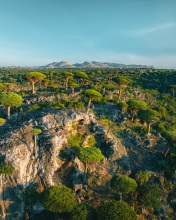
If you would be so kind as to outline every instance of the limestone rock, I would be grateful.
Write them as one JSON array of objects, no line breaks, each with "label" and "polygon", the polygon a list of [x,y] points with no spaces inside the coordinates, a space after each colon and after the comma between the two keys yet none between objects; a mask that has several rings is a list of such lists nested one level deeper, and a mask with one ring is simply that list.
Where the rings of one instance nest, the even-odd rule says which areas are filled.
[{"label": "limestone rock", "polygon": [[[55,185],[60,182],[62,184],[68,177],[63,175],[69,175],[68,179],[75,189],[82,188],[82,178],[84,171],[84,165],[78,158],[74,158],[74,153],[72,157],[71,167],[67,165],[65,161],[60,158],[60,150],[67,147],[67,137],[74,129],[73,124],[77,124],[77,131],[81,130],[85,136],[86,134],[86,129],[90,128],[101,140],[105,140],[106,130],[98,124],[93,114],[87,114],[84,112],[77,112],[69,110],[67,111],[43,112],[27,113],[25,116],[27,121],[20,120],[20,114],[16,121],[16,127],[7,123],[5,129],[6,129],[0,136],[0,158],[7,164],[14,168],[13,174],[9,176],[5,176],[3,183],[4,195],[4,202],[0,204],[0,210],[7,209],[9,214],[6,215],[6,220],[15,219],[23,219],[25,214],[25,209],[26,205],[24,200],[23,191],[27,191],[36,187],[39,192],[46,187]],[[122,158],[127,158],[127,153],[126,149],[117,138],[110,135],[108,136],[109,144],[109,153],[107,154],[108,160],[104,165],[104,168],[96,166],[101,172],[105,173],[112,172],[110,173],[116,172],[117,166],[128,166],[127,160]],[[39,127],[42,131],[42,133],[38,135],[36,148],[34,152],[34,140],[31,132],[34,127]],[[44,209],[36,202],[28,211],[29,213],[32,209],[33,214],[38,213]],[[58,171],[64,168],[66,173],[62,172],[62,177],[56,176]],[[76,168],[73,173],[72,163]],[[100,148],[105,154],[106,149]],[[117,162],[121,157],[122,161]],[[90,169],[94,172],[90,165]]]}]

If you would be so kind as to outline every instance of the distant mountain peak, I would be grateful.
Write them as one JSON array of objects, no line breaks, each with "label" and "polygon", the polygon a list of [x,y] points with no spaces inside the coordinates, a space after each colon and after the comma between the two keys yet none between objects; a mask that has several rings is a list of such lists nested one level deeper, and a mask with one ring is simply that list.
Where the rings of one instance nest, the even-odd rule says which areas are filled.
[{"label": "distant mountain peak", "polygon": [[73,66],[70,62],[64,61],[60,61],[62,62],[55,62],[45,65],[47,66],[43,66],[40,68],[52,68],[50,69],[59,68],[75,68],[75,66]]},{"label": "distant mountain peak", "polygon": [[39,67],[42,68],[52,68],[50,69],[59,68],[154,68],[153,66],[141,65],[132,64],[128,65],[115,63],[105,62],[98,62],[94,61],[90,62],[86,61],[82,63],[78,63],[72,64],[70,62],[66,61],[63,61],[59,62],[53,62],[44,66]]}]

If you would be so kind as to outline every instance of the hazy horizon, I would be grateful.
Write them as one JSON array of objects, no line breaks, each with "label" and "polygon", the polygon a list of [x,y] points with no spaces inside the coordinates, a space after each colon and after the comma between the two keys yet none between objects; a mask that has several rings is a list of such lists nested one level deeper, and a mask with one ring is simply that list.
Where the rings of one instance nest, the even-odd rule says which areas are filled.
[{"label": "hazy horizon", "polygon": [[93,62],[91,61],[117,63],[128,65],[132,64],[154,66],[154,68],[167,69],[176,69],[176,46],[175,42],[176,36],[176,15],[175,11],[176,5],[176,0],[132,0],[92,0],[84,2],[80,0],[71,1],[69,0],[32,0],[28,1],[18,0],[1,0],[0,5],[0,28],[1,32],[0,39],[0,66],[42,66],[54,62],[67,61],[71,63],[83,63],[84,61]]},{"label": "hazy horizon", "polygon": [[[62,60],[60,61],[53,61],[53,62],[42,65],[34,66],[29,66],[31,65],[27,66],[13,65],[8,66],[10,65],[4,66],[0,66],[1,67],[23,67],[21,68],[25,67],[23,68],[27,67],[25,68],[30,67],[28,68],[32,67],[33,68],[38,67],[36,68],[40,67],[45,66],[49,64],[57,63],[66,62],[72,65],[77,64],[83,64],[85,62],[94,63],[92,62],[103,63],[107,63],[111,64],[115,63],[114,64],[124,65],[131,66],[129,65],[146,66],[144,65],[146,64],[137,64],[133,63],[129,64],[121,63],[108,62],[104,61],[104,62],[92,60],[93,61],[86,61],[86,60],[82,62],[74,62],[74,63],[67,60]],[[156,68],[154,66],[150,65],[146,65],[147,67],[152,67]],[[105,67],[100,67],[103,68],[107,68]]]}]

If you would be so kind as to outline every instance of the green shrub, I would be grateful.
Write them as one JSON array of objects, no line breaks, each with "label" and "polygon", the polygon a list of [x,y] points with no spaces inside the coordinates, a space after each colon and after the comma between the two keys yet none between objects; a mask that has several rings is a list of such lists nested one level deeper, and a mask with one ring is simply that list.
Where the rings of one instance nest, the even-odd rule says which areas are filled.
[{"label": "green shrub", "polygon": [[138,134],[147,134],[147,126],[136,126],[133,128],[134,129],[132,130]]},{"label": "green shrub", "polygon": [[70,134],[68,138],[68,146],[71,147],[80,147],[83,142],[83,135],[81,134],[75,134],[77,135],[73,134]]},{"label": "green shrub", "polygon": [[149,180],[151,176],[151,172],[147,171],[141,172],[141,171],[136,174],[136,179],[140,184],[141,185],[149,181]]},{"label": "green shrub", "polygon": [[31,132],[33,135],[37,135],[43,132],[42,131],[42,130],[38,128],[34,128]]},{"label": "green shrub", "polygon": [[135,220],[137,219],[137,215],[136,214],[130,206],[125,203],[122,203],[117,201],[111,200],[105,202],[98,208],[97,213],[98,211],[98,219],[101,220]]},{"label": "green shrub", "polygon": [[175,175],[176,165],[176,154],[171,153],[169,156],[164,159],[159,161],[158,164],[160,168],[166,175],[170,177]]},{"label": "green shrub", "polygon": [[26,93],[24,91],[20,91],[19,93],[18,91],[18,95],[22,96],[22,97],[26,96]]},{"label": "green shrub", "polygon": [[1,162],[0,165],[0,175],[3,174],[10,174],[8,175],[12,174],[12,173],[14,169],[10,166],[6,165],[5,163]]},{"label": "green shrub", "polygon": [[145,184],[144,183],[140,189],[139,194],[139,200],[143,205],[144,207],[151,208],[155,210],[160,210],[162,208],[163,204],[163,203],[162,199],[164,194],[163,193],[163,189],[161,189],[160,185],[153,183],[150,184],[146,183]]},{"label": "green shrub", "polygon": [[59,103],[53,107],[56,109],[62,109],[66,106],[64,104],[60,103]]},{"label": "green shrub", "polygon": [[156,125],[156,129],[161,132],[165,130],[166,129],[165,124],[166,126],[165,122],[160,122]]},{"label": "green shrub", "polygon": [[63,100],[53,100],[51,105],[56,109],[61,109],[65,107],[66,104],[67,106],[67,101],[62,99]]},{"label": "green shrub", "polygon": [[86,163],[95,162],[99,162],[103,160],[104,159],[104,155],[102,154],[100,149],[95,147],[79,147],[81,148],[77,148],[76,151],[76,155],[81,161]]},{"label": "green shrub", "polygon": [[48,102],[45,101],[40,103],[41,108],[43,108],[50,105]]},{"label": "green shrub", "polygon": [[84,107],[84,103],[82,102],[74,102],[73,104],[73,108],[79,109],[83,109]]},{"label": "green shrub", "polygon": [[4,118],[0,118],[0,125],[4,124],[6,121]]},{"label": "green shrub", "polygon": [[79,204],[81,205],[76,206],[70,214],[70,218],[68,219],[73,220],[93,220],[94,218],[94,211],[89,205],[85,204]]},{"label": "green shrub", "polygon": [[30,105],[29,110],[38,110],[42,108],[37,104],[35,104],[31,106]]},{"label": "green shrub", "polygon": [[75,101],[71,102],[68,102],[66,107],[69,108],[82,109],[84,108],[84,103],[82,102]]},{"label": "green shrub", "polygon": [[110,180],[110,184],[111,188],[114,193],[123,193],[127,194],[135,191],[137,187],[137,184],[135,180],[125,175],[121,175],[119,174],[117,175],[112,177],[111,182]]},{"label": "green shrub", "polygon": [[63,99],[59,100],[53,100],[51,104],[55,109],[57,109],[62,108],[60,109],[67,107],[68,107],[69,102],[67,100]]},{"label": "green shrub", "polygon": [[110,102],[110,98],[107,96],[103,96],[103,97],[95,99],[94,103],[100,104],[104,104],[108,102],[109,100]]},{"label": "green shrub", "polygon": [[66,212],[70,212],[74,209],[73,208],[77,206],[76,196],[75,195],[72,190],[73,189],[68,188],[65,186],[53,186],[49,188],[46,188],[41,194],[41,202],[44,207],[48,210],[52,212],[57,212],[61,213]]},{"label": "green shrub", "polygon": [[91,136],[88,140],[87,145],[91,147],[94,147],[96,144],[96,140],[94,136]]},{"label": "green shrub", "polygon": [[77,128],[77,127],[75,123],[76,122],[72,122],[72,127],[75,131]]}]

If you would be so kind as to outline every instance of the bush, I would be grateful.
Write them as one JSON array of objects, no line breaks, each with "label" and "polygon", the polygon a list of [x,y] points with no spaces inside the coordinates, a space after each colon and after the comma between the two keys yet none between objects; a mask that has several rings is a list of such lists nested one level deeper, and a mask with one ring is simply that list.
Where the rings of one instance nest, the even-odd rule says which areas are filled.
[{"label": "bush", "polygon": [[162,199],[163,195],[163,191],[159,185],[154,183],[150,184],[146,183],[141,188],[139,194],[139,200],[145,207],[152,208],[156,210],[160,210],[161,209],[163,204]]},{"label": "bush", "polygon": [[77,102],[71,102],[65,99],[60,99],[62,100],[55,100],[52,102],[52,106],[56,108],[59,108],[57,107],[61,108],[66,107],[66,108],[70,108],[74,107],[74,104],[75,106]]},{"label": "bush", "polygon": [[26,96],[26,93],[24,91],[20,91],[19,93],[18,91],[18,95],[22,96],[22,97]]},{"label": "bush", "polygon": [[167,124],[164,122],[160,122],[156,125],[156,129],[160,132],[164,131],[166,129],[165,125]]},{"label": "bush", "polygon": [[59,103],[53,107],[56,109],[63,109],[65,107],[64,104],[60,103]]},{"label": "bush", "polygon": [[77,206],[73,209],[73,210],[70,215],[70,218],[68,219],[73,220],[93,220],[94,218],[94,211],[89,205],[85,204],[81,204]]},{"label": "bush", "polygon": [[98,208],[98,219],[101,220],[135,220],[137,219],[137,215],[136,214],[130,206],[129,206],[125,203],[118,202],[113,200],[108,200],[110,201],[107,201],[102,205]]},{"label": "bush", "polygon": [[82,102],[74,102],[73,104],[73,108],[79,109],[83,109],[84,107],[84,103]]},{"label": "bush", "polygon": [[141,185],[149,181],[149,180],[151,176],[151,172],[147,171],[143,172],[140,171],[140,172],[136,174],[136,179],[140,184]]},{"label": "bush", "polygon": [[113,191],[113,192],[118,193],[125,193],[127,194],[135,191],[137,187],[137,184],[135,180],[125,175],[119,175],[121,174],[117,175],[113,177],[112,178],[110,182],[110,185]]},{"label": "bush", "polygon": [[42,130],[38,128],[34,128],[31,132],[33,135],[37,135],[43,132],[42,131]]},{"label": "bush", "polygon": [[37,104],[35,104],[31,106],[30,105],[29,110],[40,110],[42,108]]},{"label": "bush", "polygon": [[104,104],[108,102],[109,100],[110,102],[110,98],[107,96],[102,96],[104,97],[95,99],[94,103],[100,104]]},{"label": "bush", "polygon": [[3,174],[10,174],[8,175],[12,174],[12,173],[14,169],[10,166],[6,165],[5,163],[1,162],[0,165],[0,175]]},{"label": "bush", "polygon": [[51,105],[56,109],[60,109],[64,108],[67,103],[67,101],[63,100],[61,100],[57,101],[59,100],[54,100],[54,102],[53,100]]},{"label": "bush", "polygon": [[77,204],[76,197],[75,195],[70,188],[68,188],[65,186],[52,186],[54,187],[46,188],[41,194],[41,202],[44,207],[48,210],[52,212],[60,212],[58,213],[69,212],[73,210],[73,209]]},{"label": "bush", "polygon": [[103,160],[104,158],[103,154],[102,154],[100,149],[95,147],[82,147],[78,148],[76,152],[76,156],[83,162],[89,163],[90,162],[99,162]]},{"label": "bush", "polygon": [[4,124],[6,121],[4,118],[0,118],[0,125]]},{"label": "bush", "polygon": [[96,144],[96,140],[94,136],[91,136],[88,140],[87,145],[90,147],[94,147]]},{"label": "bush", "polygon": [[51,105],[47,102],[45,101],[40,103],[40,107],[43,109],[45,107]]},{"label": "bush", "polygon": [[68,138],[68,146],[71,147],[80,147],[83,142],[84,138],[83,140],[83,135],[79,134],[74,135],[76,134],[70,134]]},{"label": "bush", "polygon": [[170,177],[174,176],[175,175],[176,165],[176,154],[171,153],[170,155],[163,160],[160,160],[158,163],[158,164],[160,168],[165,174],[166,175]]},{"label": "bush", "polygon": [[147,134],[147,126],[136,126],[133,128],[134,132],[135,132],[139,134]]}]

